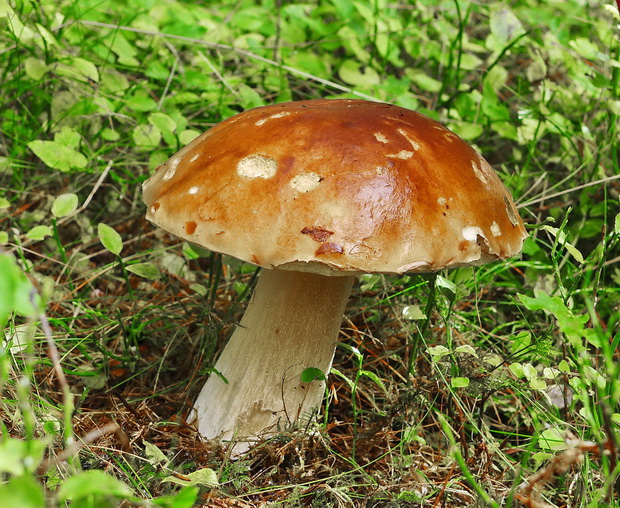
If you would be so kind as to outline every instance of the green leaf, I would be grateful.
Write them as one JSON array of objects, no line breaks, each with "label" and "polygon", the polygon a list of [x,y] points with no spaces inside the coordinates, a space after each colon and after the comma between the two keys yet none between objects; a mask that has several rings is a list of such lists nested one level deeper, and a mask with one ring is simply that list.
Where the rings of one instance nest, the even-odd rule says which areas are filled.
[{"label": "green leaf", "polygon": [[448,125],[449,129],[456,133],[458,136],[467,141],[473,140],[477,138],[482,134],[484,130],[483,126],[479,124],[475,124],[467,122],[460,122],[458,123],[451,123]]},{"label": "green leaf", "polygon": [[336,368],[335,367],[331,367],[330,372],[330,374],[334,375],[341,378],[341,379],[345,381],[352,391],[355,387],[355,383],[350,379],[343,373]]},{"label": "green leaf", "polygon": [[429,354],[433,357],[433,361],[437,361],[442,358],[442,357],[450,354],[450,350],[444,346],[439,345],[437,346],[429,347],[427,350]]},{"label": "green leaf", "polygon": [[460,345],[462,346],[458,346],[455,350],[455,353],[459,353],[461,354],[465,353],[473,356],[477,358],[478,358],[478,355],[475,349],[470,345]]},{"label": "green leaf", "polygon": [[128,108],[138,112],[143,112],[155,110],[157,107],[157,102],[154,101],[153,98],[146,94],[146,92],[139,90],[131,97],[126,101],[126,105]]},{"label": "green leaf", "polygon": [[27,76],[35,80],[41,80],[48,70],[48,67],[43,60],[38,59],[33,57],[28,57],[24,62],[24,68]]},{"label": "green leaf", "polygon": [[72,500],[72,505],[77,506],[81,505],[80,500],[96,497],[103,497],[112,496],[118,498],[127,498],[132,496],[132,491],[128,486],[111,476],[99,470],[88,470],[80,473],[65,480],[62,484],[57,495],[60,501]]},{"label": "green leaf", "polygon": [[106,127],[100,132],[102,139],[103,139],[107,141],[113,141],[111,142],[117,141],[120,139],[120,135],[118,131]]},{"label": "green leaf", "polygon": [[[45,27],[39,23],[35,23],[35,27],[41,36],[41,40],[45,41],[48,48],[48,52],[52,46],[58,46],[58,43],[50,31]],[[41,43],[38,40],[37,43]],[[41,46],[43,44],[38,44]]]},{"label": "green leaf", "polygon": [[509,370],[518,378],[524,378],[525,376],[525,371],[522,364],[518,362],[513,363],[509,365]]},{"label": "green leaf", "polygon": [[155,464],[165,464],[169,462],[168,459],[162,451],[155,445],[149,442],[144,441],[145,451],[145,455],[148,460]]},{"label": "green leaf", "polygon": [[160,129],[153,125],[149,124],[143,124],[135,127],[132,136],[137,148],[141,150],[150,150],[158,146],[161,140],[161,133]]},{"label": "green leaf", "polygon": [[112,253],[119,256],[123,246],[121,237],[114,229],[107,225],[103,223],[98,223],[98,235],[100,240],[104,247]]},{"label": "green leaf", "polygon": [[527,78],[531,81],[537,81],[541,80],[545,78],[547,74],[547,67],[545,62],[540,55],[536,55],[533,59],[531,64],[528,67],[526,71]]},{"label": "green leaf", "polygon": [[451,380],[451,386],[454,388],[464,388],[468,386],[470,382],[469,378],[465,377],[453,377]]},{"label": "green leaf", "polygon": [[538,375],[536,368],[530,363],[527,363],[523,364],[523,369],[525,376],[528,380],[535,379],[539,376]]},{"label": "green leaf", "polygon": [[381,275],[377,274],[363,274],[359,277],[360,283],[360,289],[363,291],[368,291],[373,289],[382,280]]},{"label": "green leaf", "polygon": [[346,349],[355,356],[359,363],[363,358],[363,356],[359,350],[359,349],[344,342],[342,342],[338,344],[342,348]]},{"label": "green leaf", "polygon": [[[18,266],[14,257],[10,254],[0,252],[0,330],[3,329],[11,312],[15,312],[22,316],[29,316],[35,313],[36,309],[33,304],[31,298],[33,287],[29,280]],[[0,462],[2,457],[2,453],[0,453]],[[35,304],[39,300],[35,298]]]},{"label": "green leaf", "polygon": [[147,279],[152,280],[156,279],[160,277],[160,272],[156,265],[150,262],[145,262],[143,263],[139,263],[133,264],[126,266],[126,270],[139,276]]},{"label": "green leaf", "polygon": [[514,336],[511,343],[511,349],[513,354],[520,353],[524,350],[529,346],[530,346],[532,342],[531,337],[531,333],[527,331],[521,331]]},{"label": "green leaf", "polygon": [[503,87],[508,79],[508,72],[503,66],[497,65],[492,68],[484,78],[484,82],[489,84],[493,91],[497,92],[501,87]]},{"label": "green leaf", "polygon": [[241,103],[244,109],[262,106],[265,104],[263,97],[253,88],[244,83],[238,84],[237,90],[242,99]]},{"label": "green leaf", "polygon": [[548,225],[543,225],[540,229],[547,231],[553,235],[557,240],[559,244],[563,245],[569,254],[571,254],[576,261],[582,264],[584,263],[584,258],[580,251],[570,243],[567,240],[565,232],[553,227]]},{"label": "green leaf", "polygon": [[7,483],[0,485],[0,497],[3,506],[8,507],[31,508],[46,508],[45,497],[41,485],[31,476],[22,476],[9,479]]},{"label": "green leaf", "polygon": [[33,140],[27,145],[47,166],[53,169],[57,169],[63,172],[67,172],[71,169],[81,169],[86,167],[88,162],[86,158],[79,152],[56,141]]},{"label": "green leaf", "polygon": [[448,279],[440,275],[439,274],[436,278],[436,283],[437,287],[444,288],[451,292],[451,293],[456,294],[457,288],[456,284]]},{"label": "green leaf", "polygon": [[63,62],[58,63],[55,70],[57,74],[63,76],[75,79],[75,80],[88,82],[90,80],[97,82],[99,81],[99,75],[96,66],[91,62],[82,58],[77,57],[72,59],[67,59]]},{"label": "green leaf", "polygon": [[322,381],[326,379],[325,375],[322,370],[315,367],[310,367],[303,370],[301,374],[300,379],[302,383],[309,383],[313,381],[318,380]]},{"label": "green leaf", "polygon": [[188,479],[182,479],[175,476],[169,476],[163,479],[162,482],[169,482],[185,486],[197,486],[216,487],[220,485],[216,474],[211,468],[204,468],[182,476]]},{"label": "green leaf", "polygon": [[600,59],[603,55],[598,48],[590,39],[583,37],[577,37],[569,41],[569,46],[575,50],[578,54],[590,60]]},{"label": "green leaf", "polygon": [[543,370],[543,378],[546,379],[552,380],[556,378],[560,374],[560,370],[550,367],[545,367]]},{"label": "green leaf", "polygon": [[433,93],[438,93],[441,89],[442,83],[423,72],[418,71],[407,72],[407,76],[421,89]]},{"label": "green leaf", "polygon": [[565,373],[570,373],[571,371],[571,369],[569,363],[565,360],[561,360],[558,365],[558,368],[560,372]]},{"label": "green leaf", "polygon": [[11,205],[9,201],[5,198],[4,197],[0,197],[0,209],[4,209],[10,207]]},{"label": "green leaf", "polygon": [[24,25],[6,0],[0,1],[0,19],[5,18],[7,20],[2,22],[5,27],[7,24],[10,30],[20,42],[27,43],[33,40],[36,34],[32,29]]},{"label": "green leaf", "polygon": [[64,217],[70,215],[77,209],[78,203],[78,195],[71,193],[66,193],[58,196],[54,201],[52,205],[52,214],[56,217]]},{"label": "green leaf", "polygon": [[101,80],[101,88],[106,91],[112,94],[124,94],[129,87],[129,83],[126,76],[110,68],[106,68],[102,71]]},{"label": "green leaf", "polygon": [[137,53],[133,45],[129,43],[122,32],[119,30],[114,33],[108,35],[108,40],[112,40],[110,48],[118,57],[118,61],[121,65],[132,66],[138,66],[140,63],[135,57]]},{"label": "green leaf", "polygon": [[0,442],[0,472],[18,476],[31,472],[39,466],[43,459],[45,450],[49,443],[48,439],[35,439],[28,442],[10,438]]},{"label": "green leaf", "polygon": [[195,283],[191,283],[189,287],[200,296],[206,296],[208,293],[208,289],[203,285]]},{"label": "green leaf", "polygon": [[426,316],[418,304],[413,305],[405,306],[402,311],[402,318],[410,320],[421,320],[426,318]]},{"label": "green leaf", "polygon": [[491,32],[495,38],[500,44],[504,45],[525,32],[521,23],[516,17],[511,10],[505,7],[498,10],[494,10],[491,14],[489,24]]},{"label": "green leaf", "polygon": [[493,122],[500,122],[510,120],[510,112],[508,107],[500,101],[490,81],[485,80],[483,84],[483,89],[482,112]]},{"label": "green leaf", "polygon": [[182,145],[186,145],[188,144],[201,134],[199,131],[191,129],[186,129],[188,130],[183,130],[179,135],[179,140],[181,144]]},{"label": "green leaf", "polygon": [[9,237],[8,233],[4,231],[0,231],[0,245],[8,243],[9,239]]},{"label": "green leaf", "polygon": [[553,451],[565,450],[567,447],[564,437],[563,433],[556,427],[551,427],[543,430],[540,434],[538,442],[539,447],[544,450],[555,450]]},{"label": "green leaf", "polygon": [[166,132],[174,132],[177,126],[173,119],[168,115],[160,112],[156,112],[149,115],[148,120],[150,124],[156,127],[161,131]]},{"label": "green leaf", "polygon": [[518,135],[517,128],[513,123],[509,121],[503,122],[494,122],[491,126],[494,131],[504,138],[509,139],[513,141],[517,141]]},{"label": "green leaf", "polygon": [[538,378],[533,378],[529,379],[529,385],[532,390],[541,391],[546,390],[547,386],[546,382],[542,379]]},{"label": "green leaf", "polygon": [[199,491],[199,487],[183,487],[176,493],[172,495],[160,497],[152,500],[153,504],[157,506],[161,506],[169,508],[191,508],[195,506]]},{"label": "green leaf", "polygon": [[366,64],[371,60],[371,55],[363,46],[360,42],[358,35],[354,29],[347,25],[345,25],[338,31],[338,35],[342,41],[345,48],[349,54],[353,54],[358,62]]},{"label": "green leaf", "polygon": [[51,227],[43,225],[39,225],[30,229],[26,234],[27,238],[35,241],[39,241],[44,240],[46,237],[54,235],[52,230]]},{"label": "green leaf", "polygon": [[360,375],[367,377],[377,384],[387,395],[387,390],[383,382],[379,376],[375,373],[371,371],[364,370],[360,370]]},{"label": "green leaf", "polygon": [[80,134],[75,130],[67,126],[63,126],[61,130],[54,135],[54,141],[63,145],[69,148],[73,148],[74,149],[78,147],[81,139]]},{"label": "green leaf", "polygon": [[343,62],[338,71],[340,78],[345,82],[351,85],[356,86],[366,87],[379,84],[380,82],[380,78],[376,70],[369,66],[367,66],[362,68],[355,60],[348,59]]}]

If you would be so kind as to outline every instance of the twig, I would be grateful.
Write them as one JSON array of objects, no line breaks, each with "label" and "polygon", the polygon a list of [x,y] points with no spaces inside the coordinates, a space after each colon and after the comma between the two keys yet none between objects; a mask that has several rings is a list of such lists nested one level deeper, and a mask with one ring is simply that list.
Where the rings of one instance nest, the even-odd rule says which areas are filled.
[{"label": "twig", "polygon": [[232,88],[232,87],[219,71],[206,56],[203,52],[198,52],[198,55],[205,61],[212,71],[216,76],[224,85],[237,99],[241,100],[241,97],[237,91]]},{"label": "twig", "polygon": [[[39,311],[37,317],[41,324],[42,329],[45,336],[48,348],[48,354],[52,362],[54,370],[62,390],[64,394],[70,393],[70,389],[61,365],[59,353],[52,335],[52,331],[47,318],[43,312]],[[31,301],[34,307],[37,308],[36,297],[37,293],[36,289],[33,288],[31,292]]]},{"label": "twig", "polygon": [[123,448],[127,448],[129,444],[129,440],[127,436],[116,423],[110,423],[100,428],[94,429],[86,434],[63,451],[54,459],[48,459],[42,462],[37,469],[37,474],[41,475],[45,474],[50,467],[65,461],[75,456],[81,448],[95,441],[108,434],[114,433]]},{"label": "twig", "polygon": [[592,453],[598,456],[600,452],[599,446],[594,442],[578,440],[572,433],[567,433],[566,442],[569,448],[553,458],[547,466],[533,475],[527,478],[519,493],[516,497],[521,502],[528,508],[552,508],[552,506],[540,500],[539,486],[541,488],[546,484],[553,480],[556,475],[565,473],[572,466],[581,463],[583,456],[587,453]]},{"label": "twig", "polygon": [[318,77],[287,65],[281,64],[274,60],[270,59],[240,48],[225,44],[211,42],[200,39],[171,34],[167,33],[105,23],[85,20],[79,20],[75,22],[83,25],[122,30],[147,35],[179,40],[190,43],[218,49],[227,50],[243,55],[251,59],[259,61],[282,69],[288,72],[335,89],[369,100],[377,102],[384,102],[377,98],[354,90],[329,80]]},{"label": "twig", "polygon": [[112,166],[114,161],[110,160],[96,182],[91,192],[82,205],[72,213],[64,217],[56,223],[60,225],[64,223],[87,208],[90,203],[94,197],[99,188],[107,176]]},{"label": "twig", "polygon": [[168,92],[173,78],[176,72],[177,67],[179,58],[178,53],[177,55],[175,51],[175,57],[173,61],[173,65],[168,77],[166,84],[159,101],[157,107],[157,111],[159,111]]},{"label": "twig", "polygon": [[609,182],[615,180],[620,179],[620,175],[615,175],[584,184],[552,194],[523,203],[517,204],[517,208],[524,208],[543,201],[557,197],[562,195],[580,190],[589,187]]},{"label": "twig", "polygon": [[[63,224],[78,214],[85,210],[92,200],[97,191],[107,176],[113,164],[111,159],[99,177],[89,195],[82,205],[72,213],[64,217],[57,221],[57,225]],[[23,234],[18,237],[19,238],[16,244],[13,244],[13,248],[11,250],[21,249],[39,241],[37,240],[27,240],[20,244],[22,238],[26,236]]]}]

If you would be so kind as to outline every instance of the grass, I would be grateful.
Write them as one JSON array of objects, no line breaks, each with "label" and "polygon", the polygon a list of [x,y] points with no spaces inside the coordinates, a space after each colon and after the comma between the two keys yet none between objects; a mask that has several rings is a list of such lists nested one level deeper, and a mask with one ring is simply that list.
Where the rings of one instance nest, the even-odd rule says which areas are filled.
[{"label": "grass", "polygon": [[[0,497],[13,506],[230,506],[619,506],[620,446],[620,248],[618,127],[620,63],[617,32],[620,19],[615,3],[519,1],[508,4],[447,1],[404,2],[331,0],[291,3],[278,0],[205,2],[116,0],[0,1],[0,327],[5,329],[0,355],[0,420]],[[323,415],[260,445],[238,460],[224,448],[201,441],[186,421],[193,399],[241,314],[255,278],[254,267],[182,244],[145,223],[139,186],[154,169],[198,133],[241,110],[273,102],[323,97],[362,97],[391,102],[437,118],[484,153],[511,191],[531,232],[521,257],[506,262],[426,276],[361,276],[345,316]]]}]

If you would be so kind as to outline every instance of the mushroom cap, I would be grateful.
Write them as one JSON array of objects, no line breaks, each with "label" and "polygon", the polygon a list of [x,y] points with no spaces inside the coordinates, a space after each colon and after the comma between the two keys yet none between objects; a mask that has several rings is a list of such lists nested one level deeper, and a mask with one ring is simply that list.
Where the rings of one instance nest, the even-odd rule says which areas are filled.
[{"label": "mushroom cap", "polygon": [[458,136],[439,123],[419,113],[388,104],[359,100],[319,100],[284,103],[252,109],[223,121],[196,138],[159,168],[143,185],[148,220],[171,233],[198,245],[268,268],[303,270],[326,274],[426,272],[467,265],[476,265],[518,254],[527,235],[509,192],[484,158]]}]

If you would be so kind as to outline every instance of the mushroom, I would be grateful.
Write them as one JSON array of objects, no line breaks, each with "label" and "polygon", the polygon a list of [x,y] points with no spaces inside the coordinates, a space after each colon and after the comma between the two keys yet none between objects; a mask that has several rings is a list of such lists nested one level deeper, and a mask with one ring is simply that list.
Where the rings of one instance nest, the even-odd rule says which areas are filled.
[{"label": "mushroom", "polygon": [[312,367],[327,374],[331,366],[342,317],[355,277],[364,273],[420,273],[484,263],[517,255],[527,234],[509,193],[489,164],[473,148],[441,124],[421,114],[394,105],[358,100],[307,100],[256,108],[229,118],[205,132],[167,161],[145,182],[143,188],[148,220],[180,238],[264,268],[242,319],[219,358],[194,406],[199,433],[206,438],[223,440],[242,439],[251,440],[277,432],[320,406],[324,392],[324,381],[303,382],[301,373]]}]

